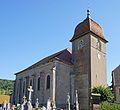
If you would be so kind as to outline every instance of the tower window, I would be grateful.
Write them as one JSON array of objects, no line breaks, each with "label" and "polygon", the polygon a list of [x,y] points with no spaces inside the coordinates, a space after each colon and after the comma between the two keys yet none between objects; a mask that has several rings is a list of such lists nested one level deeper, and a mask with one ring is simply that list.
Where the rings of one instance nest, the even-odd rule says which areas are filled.
[{"label": "tower window", "polygon": [[99,39],[97,39],[97,48],[100,52],[101,50],[101,43]]},{"label": "tower window", "polygon": [[47,78],[46,89],[50,89],[50,75],[48,75]]},{"label": "tower window", "polygon": [[84,42],[85,41],[82,40],[78,41],[78,51],[79,49],[84,47]]},{"label": "tower window", "polygon": [[40,76],[38,79],[38,90],[40,90]]}]

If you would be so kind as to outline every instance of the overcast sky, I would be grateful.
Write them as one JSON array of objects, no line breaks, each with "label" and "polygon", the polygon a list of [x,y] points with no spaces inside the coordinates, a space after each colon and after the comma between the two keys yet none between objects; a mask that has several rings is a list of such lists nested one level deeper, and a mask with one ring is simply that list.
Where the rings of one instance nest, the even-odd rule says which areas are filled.
[{"label": "overcast sky", "polygon": [[[0,0],[0,79],[15,79],[14,73],[18,72],[24,69],[45,57],[66,48],[71,48],[71,44],[69,41],[72,37],[75,26],[86,18],[86,11],[88,7],[88,0]],[[113,69],[117,67],[120,63],[120,0],[89,0],[90,2],[91,18],[98,22],[102,26],[106,38],[109,42],[107,45],[107,73],[108,83],[110,86],[111,78],[111,73]]]}]

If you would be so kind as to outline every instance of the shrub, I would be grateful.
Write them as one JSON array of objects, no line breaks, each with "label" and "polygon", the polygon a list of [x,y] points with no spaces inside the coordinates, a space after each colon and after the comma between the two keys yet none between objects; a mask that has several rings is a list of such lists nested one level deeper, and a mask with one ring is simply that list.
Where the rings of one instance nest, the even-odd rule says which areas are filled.
[{"label": "shrub", "polygon": [[97,86],[99,87],[95,87],[92,89],[92,93],[97,93],[101,95],[100,97],[101,101],[113,102],[114,100],[114,96],[110,88],[107,88],[103,86]]},{"label": "shrub", "polygon": [[103,101],[100,105],[100,110],[120,110],[120,104],[110,103],[106,101],[104,103]]}]

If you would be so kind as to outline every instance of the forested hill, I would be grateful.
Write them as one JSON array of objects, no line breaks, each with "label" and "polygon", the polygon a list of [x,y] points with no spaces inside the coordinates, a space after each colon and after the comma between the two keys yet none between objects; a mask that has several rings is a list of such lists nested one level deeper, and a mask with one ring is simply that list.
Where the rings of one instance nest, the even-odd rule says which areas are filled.
[{"label": "forested hill", "polygon": [[0,94],[9,95],[12,93],[13,89],[14,81],[12,80],[6,80],[0,79]]}]

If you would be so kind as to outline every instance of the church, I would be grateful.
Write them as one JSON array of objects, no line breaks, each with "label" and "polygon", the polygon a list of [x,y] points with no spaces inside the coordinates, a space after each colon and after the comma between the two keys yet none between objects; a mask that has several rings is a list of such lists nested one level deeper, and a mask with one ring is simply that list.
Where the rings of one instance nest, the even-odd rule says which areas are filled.
[{"label": "church", "polygon": [[45,58],[41,60],[27,68],[17,73],[15,73],[16,77],[14,88],[14,93],[13,95],[15,104],[20,103],[22,103],[22,99],[25,95],[28,99],[28,90],[27,90],[29,86],[32,86],[33,90],[32,97],[32,104],[35,104],[36,100],[37,97],[39,100],[40,105],[46,105],[48,99],[51,99],[53,103],[56,107],[63,108],[67,107],[66,106],[66,99],[68,92],[70,95],[70,102],[72,106],[74,103],[74,98],[76,89],[78,92],[78,100],[80,108],[80,110],[90,110],[91,106],[91,89],[96,86],[103,85],[103,86],[107,86],[106,65],[106,43],[108,42],[105,37],[102,29],[100,25],[90,17],[89,10],[87,10],[87,17],[81,22],[75,28],[73,36],[70,41],[72,45],[72,49],[68,48],[64,49]]}]

